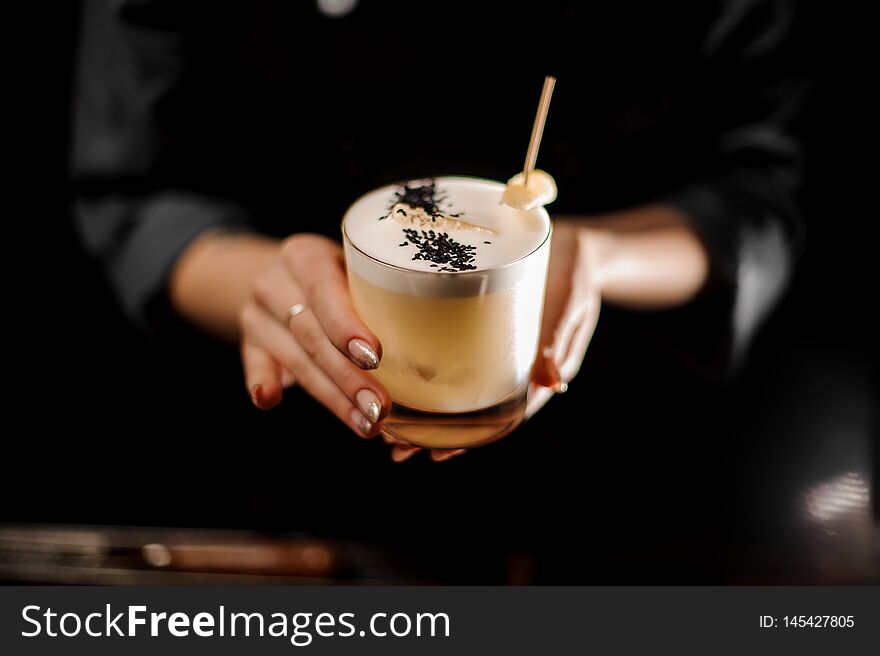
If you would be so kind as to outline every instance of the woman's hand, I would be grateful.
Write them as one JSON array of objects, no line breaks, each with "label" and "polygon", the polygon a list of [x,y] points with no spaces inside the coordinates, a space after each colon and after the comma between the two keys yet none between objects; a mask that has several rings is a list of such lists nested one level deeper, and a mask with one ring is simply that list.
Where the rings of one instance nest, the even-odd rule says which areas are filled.
[{"label": "woman's hand", "polygon": [[[377,368],[382,352],[380,341],[357,316],[350,300],[341,245],[325,237],[307,234],[294,235],[281,243],[255,234],[212,231],[198,237],[179,258],[170,277],[169,294],[172,305],[184,318],[219,337],[239,341],[247,388],[256,407],[269,410],[281,401],[283,389],[297,383],[321,403],[361,437],[373,437],[381,430],[381,420],[387,415],[392,400],[385,388],[364,370]],[[418,449],[385,436],[385,441],[393,445],[391,458],[400,463]],[[459,451],[434,450],[432,459],[442,461]]]},{"label": "woman's hand", "polygon": [[326,407],[358,435],[365,438],[374,437],[391,404],[390,395],[376,379],[364,371],[377,368],[382,352],[379,340],[358,317],[351,304],[345,274],[342,248],[335,242],[319,235],[299,234],[284,240],[270,266],[255,278],[251,298],[245,302],[239,314],[241,353],[247,387],[257,408],[268,409],[280,403],[283,389],[296,383]]},{"label": "woman's hand", "polygon": [[686,216],[675,208],[662,205],[647,205],[600,216],[561,219],[555,222],[539,352],[532,374],[533,384],[526,413],[530,417],[551,398],[553,391],[563,391],[578,372],[594,332],[602,300],[635,309],[652,310],[673,307],[686,303],[697,295],[705,283],[708,273],[708,254]]},{"label": "woman's hand", "polygon": [[[600,236],[571,221],[559,221],[554,225],[545,302],[538,354],[533,367],[526,416],[531,417],[557,392],[562,392],[578,372],[593,334],[598,318],[601,299],[597,275],[601,242]],[[396,443],[394,458],[402,460],[419,451],[419,447]],[[465,448],[442,452],[432,451],[432,457],[439,462],[464,453]]]},{"label": "woman's hand", "polygon": [[526,416],[531,417],[557,392],[564,392],[579,370],[597,323],[601,302],[598,272],[600,249],[599,238],[573,221],[557,221],[554,225],[546,293],[538,353],[532,372]]}]

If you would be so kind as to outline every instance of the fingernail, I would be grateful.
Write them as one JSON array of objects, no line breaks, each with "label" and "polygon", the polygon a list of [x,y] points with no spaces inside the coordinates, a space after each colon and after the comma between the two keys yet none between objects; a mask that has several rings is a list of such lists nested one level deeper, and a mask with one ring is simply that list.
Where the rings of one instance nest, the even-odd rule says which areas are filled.
[{"label": "fingernail", "polygon": [[262,386],[259,384],[255,384],[251,389],[253,400],[257,403],[261,403],[262,399]]},{"label": "fingernail", "polygon": [[351,419],[357,430],[364,436],[368,436],[372,428],[372,424],[359,410],[352,410]]},{"label": "fingernail", "polygon": [[419,450],[419,447],[412,447],[401,444],[397,444],[392,448],[391,458],[394,463],[402,463]]},{"label": "fingernail", "polygon": [[562,384],[560,374],[556,363],[554,357],[547,357],[545,354],[545,362],[547,370],[550,375],[556,382],[553,387],[556,387]]},{"label": "fingernail", "polygon": [[355,338],[348,343],[348,349],[352,357],[358,365],[365,369],[376,369],[379,364],[379,358],[371,346],[361,339]]},{"label": "fingernail", "polygon": [[382,408],[381,403],[377,395],[371,389],[362,389],[356,393],[356,401],[358,406],[369,421],[375,424],[379,419]]}]

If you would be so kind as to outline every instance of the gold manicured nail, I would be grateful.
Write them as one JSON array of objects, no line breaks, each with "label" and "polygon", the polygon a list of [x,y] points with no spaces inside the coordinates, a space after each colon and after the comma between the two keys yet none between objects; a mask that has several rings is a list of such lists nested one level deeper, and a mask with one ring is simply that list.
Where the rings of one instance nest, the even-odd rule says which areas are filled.
[{"label": "gold manicured nail", "polygon": [[364,436],[368,436],[372,428],[372,424],[358,409],[353,409],[351,415],[352,421],[357,430]]},{"label": "gold manicured nail", "polygon": [[355,338],[348,343],[348,350],[355,362],[364,369],[376,369],[379,364],[379,358],[371,346],[361,339]]},{"label": "gold manicured nail", "polygon": [[381,403],[377,395],[371,389],[362,389],[356,393],[356,401],[358,406],[364,415],[370,422],[375,423],[379,420],[382,408]]}]

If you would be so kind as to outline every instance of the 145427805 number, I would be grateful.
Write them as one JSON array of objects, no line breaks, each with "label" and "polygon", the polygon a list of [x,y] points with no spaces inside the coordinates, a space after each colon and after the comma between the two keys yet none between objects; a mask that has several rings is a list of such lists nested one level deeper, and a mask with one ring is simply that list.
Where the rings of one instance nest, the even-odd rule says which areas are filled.
[{"label": "145427805 number", "polygon": [[824,628],[828,627],[833,628],[850,628],[854,626],[854,617],[851,615],[846,616],[828,615],[795,615],[791,616],[784,616],[783,621],[786,628]]}]

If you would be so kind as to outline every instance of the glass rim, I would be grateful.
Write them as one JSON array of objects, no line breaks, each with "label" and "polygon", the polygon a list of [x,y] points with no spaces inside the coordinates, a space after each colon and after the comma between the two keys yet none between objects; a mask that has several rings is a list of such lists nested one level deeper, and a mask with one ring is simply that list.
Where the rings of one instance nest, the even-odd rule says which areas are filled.
[{"label": "glass rim", "polygon": [[[553,222],[544,206],[538,208],[547,218],[548,229],[542,241],[532,250],[511,261],[498,266],[470,271],[441,272],[412,269],[385,262],[365,252],[352,241],[346,231],[346,218],[352,205],[361,197],[352,202],[342,219],[341,226],[344,243],[348,245],[365,258],[382,267],[410,274],[438,277],[445,277],[464,278],[502,270],[515,265],[530,257],[544,247],[553,234]],[[436,176],[432,179],[451,178],[467,178],[472,180],[489,182],[504,185],[502,182],[485,178],[466,176]]]}]

